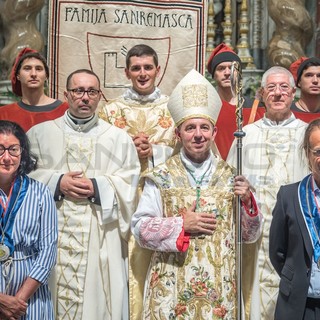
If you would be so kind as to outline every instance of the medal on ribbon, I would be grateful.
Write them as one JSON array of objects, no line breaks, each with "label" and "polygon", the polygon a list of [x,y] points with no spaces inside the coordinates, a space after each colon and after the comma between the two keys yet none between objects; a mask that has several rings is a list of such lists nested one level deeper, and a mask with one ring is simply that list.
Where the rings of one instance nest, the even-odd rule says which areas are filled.
[{"label": "medal on ribbon", "polygon": [[14,243],[12,235],[15,218],[18,212],[27,192],[29,184],[29,177],[25,176],[17,176],[12,185],[6,206],[1,205],[0,208],[0,262],[6,261],[13,254],[14,250]]},{"label": "medal on ribbon", "polygon": [[9,247],[4,244],[0,244],[0,260],[1,262],[6,260],[8,259],[10,255],[10,251]]}]

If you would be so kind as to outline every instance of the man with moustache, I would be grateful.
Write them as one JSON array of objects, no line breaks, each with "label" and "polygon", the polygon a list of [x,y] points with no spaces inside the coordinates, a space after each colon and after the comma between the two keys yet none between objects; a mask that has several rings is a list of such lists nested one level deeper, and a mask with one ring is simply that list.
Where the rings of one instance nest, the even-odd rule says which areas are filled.
[{"label": "man with moustache", "polygon": [[28,133],[32,146],[31,150],[39,157],[39,167],[31,176],[48,185],[54,196],[58,210],[59,237],[58,242],[58,256],[53,291],[57,319],[71,318],[80,320],[89,319],[126,319],[128,315],[127,243],[131,218],[136,206],[136,192],[140,170],[139,162],[134,144],[126,132],[99,119],[96,111],[101,95],[99,78],[91,70],[81,69],[73,72],[68,76],[64,95],[69,107],[64,116],[52,121],[39,124],[30,129]]}]

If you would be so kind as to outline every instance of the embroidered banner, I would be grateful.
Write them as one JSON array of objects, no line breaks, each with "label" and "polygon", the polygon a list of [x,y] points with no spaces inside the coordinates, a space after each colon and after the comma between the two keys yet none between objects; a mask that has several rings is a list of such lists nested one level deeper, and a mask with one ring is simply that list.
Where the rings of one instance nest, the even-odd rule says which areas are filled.
[{"label": "embroidered banner", "polygon": [[51,0],[49,8],[49,38],[48,61],[50,68],[50,93],[52,97],[63,99],[63,93],[67,76],[73,71],[80,68],[87,68],[97,73],[100,79],[103,95],[106,100],[117,97],[131,84],[125,75],[125,57],[128,50],[136,44],[144,43],[154,48],[158,54],[161,73],[157,80],[157,84],[164,94],[169,95],[180,79],[193,68],[204,74],[205,68],[206,27],[207,23],[207,1],[203,0],[185,1],[158,0],[140,1],[73,1]]}]

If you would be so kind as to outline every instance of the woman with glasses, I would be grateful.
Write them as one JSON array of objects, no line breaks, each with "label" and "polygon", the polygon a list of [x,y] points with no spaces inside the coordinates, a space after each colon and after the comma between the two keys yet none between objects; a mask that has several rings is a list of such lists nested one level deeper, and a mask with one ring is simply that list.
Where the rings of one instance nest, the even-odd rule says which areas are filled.
[{"label": "woman with glasses", "polygon": [[282,186],[278,192],[276,205],[273,211],[273,217],[270,229],[270,241],[269,245],[270,259],[281,280],[275,314],[275,319],[291,319],[296,320],[309,319],[320,319],[320,201],[320,118],[311,121],[305,132],[303,143],[303,148],[306,155],[311,173],[300,181],[293,184]]},{"label": "woman with glasses", "polygon": [[27,174],[36,168],[37,160],[30,152],[29,141],[22,128],[14,122],[0,120],[0,269],[0,319],[25,319],[40,320],[54,319],[51,295],[47,283],[51,270],[55,264],[57,252],[57,216],[55,204],[48,188],[43,184],[28,177]]}]

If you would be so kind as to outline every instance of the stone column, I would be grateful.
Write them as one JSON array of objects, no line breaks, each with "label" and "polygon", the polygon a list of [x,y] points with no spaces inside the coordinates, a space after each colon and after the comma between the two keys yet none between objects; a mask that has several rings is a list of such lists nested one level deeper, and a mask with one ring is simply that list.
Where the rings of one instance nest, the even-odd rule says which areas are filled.
[{"label": "stone column", "polygon": [[215,46],[215,40],[214,42],[215,36],[215,30],[216,26],[214,22],[215,13],[214,8],[214,0],[208,0],[208,14],[207,33],[207,57],[207,59],[210,55]]},{"label": "stone column", "polygon": [[223,23],[222,24],[223,26],[224,42],[226,45],[233,49],[232,42],[233,27],[232,16],[232,5],[231,0],[226,0],[225,3],[224,11],[225,15],[225,19]]},{"label": "stone column", "polygon": [[44,0],[1,0],[0,5],[0,14],[2,22],[4,37],[4,46],[0,54],[0,70],[1,68],[2,79],[7,79],[10,77],[10,73],[13,62],[19,51],[25,47],[29,47],[38,51],[42,51],[44,46],[44,40],[42,34],[37,30],[36,23],[36,18],[44,4]]},{"label": "stone column", "polygon": [[252,24],[252,43],[251,45],[253,58],[258,69],[262,68],[261,67],[261,59],[262,37],[262,5],[261,0],[253,0],[255,1],[251,1],[252,15],[251,14]]},{"label": "stone column", "polygon": [[238,22],[239,28],[239,37],[237,45],[238,52],[237,52],[239,57],[240,57],[242,64],[244,64],[246,69],[256,69],[256,65],[255,67],[249,48],[250,46],[248,40],[249,28],[248,9],[248,5],[247,0],[242,0],[240,8],[240,14]]}]

